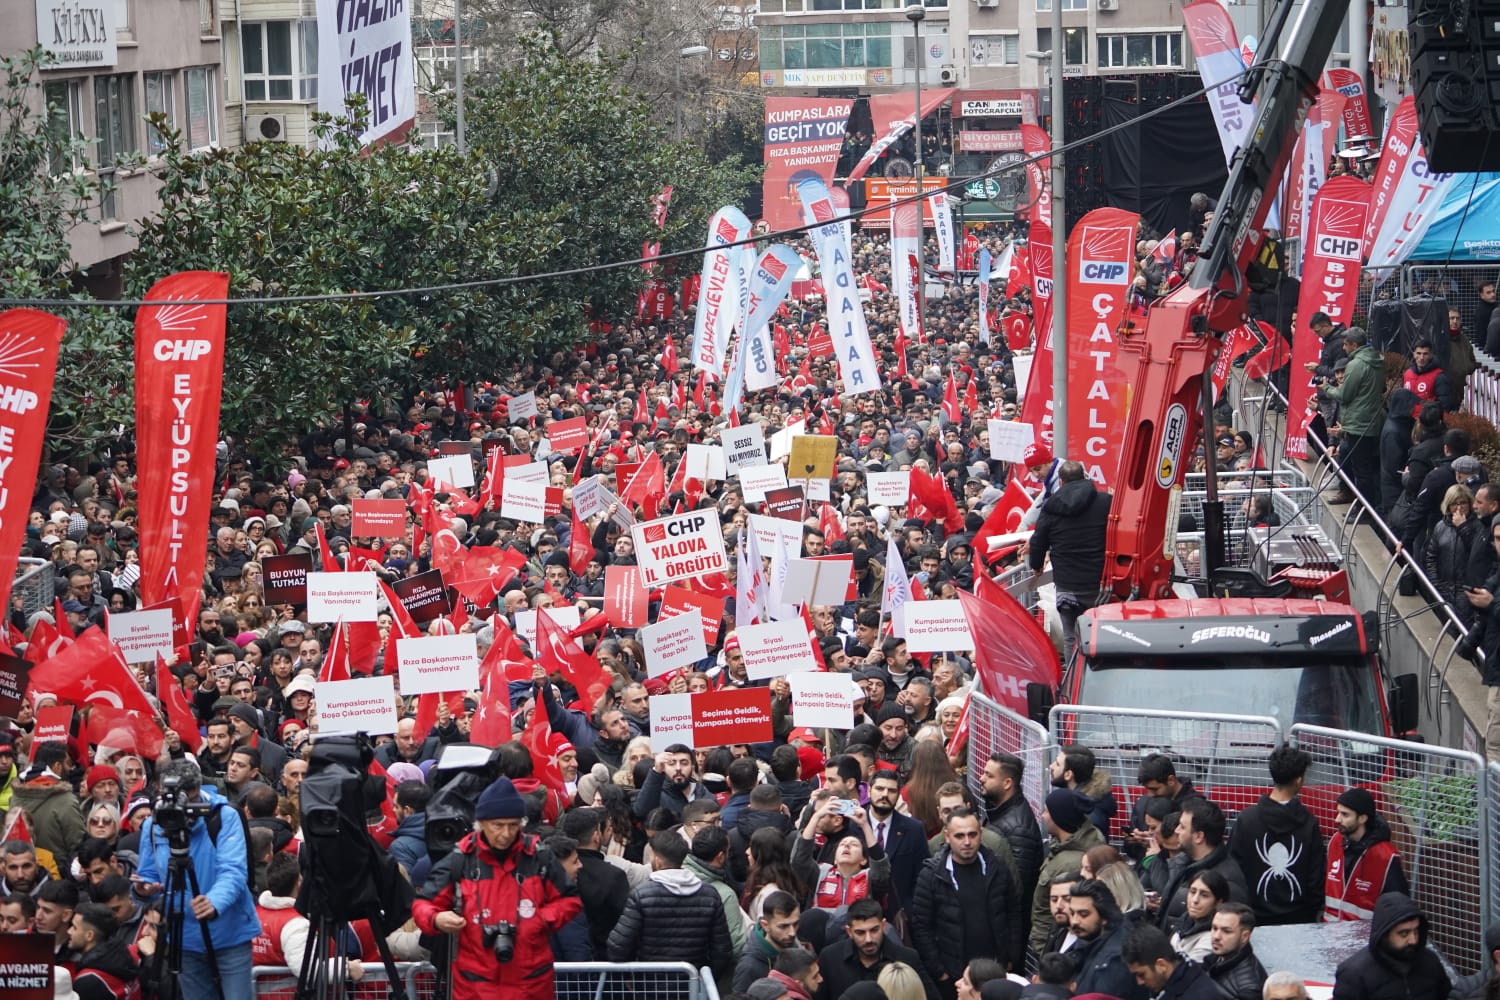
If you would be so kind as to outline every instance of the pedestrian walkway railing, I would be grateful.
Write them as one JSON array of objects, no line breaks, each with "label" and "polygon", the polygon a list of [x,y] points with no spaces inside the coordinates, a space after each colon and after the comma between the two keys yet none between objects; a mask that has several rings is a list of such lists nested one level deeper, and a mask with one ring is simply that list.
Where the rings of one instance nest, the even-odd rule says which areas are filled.
[{"label": "pedestrian walkway railing", "polygon": [[1286,738],[1281,723],[1273,717],[1101,706],[1095,707],[1062,704],[1051,709],[1049,731],[1059,747],[1078,742],[1093,749],[1098,767],[1109,772],[1119,806],[1111,833],[1117,836],[1123,829],[1136,799],[1147,793],[1135,782],[1141,759],[1157,751],[1173,758],[1179,778],[1191,779],[1201,793],[1217,802],[1231,819],[1244,807],[1254,803],[1268,786],[1267,757]]},{"label": "pedestrian walkway railing", "polygon": [[1039,823],[1045,797],[1050,786],[1048,767],[1056,755],[1056,744],[1045,727],[1012,711],[981,692],[976,691],[970,696],[967,781],[976,800],[983,797],[982,778],[985,762],[997,751],[1018,756],[1024,764],[1022,790]]},{"label": "pedestrian walkway railing", "polygon": [[1492,780],[1500,771],[1488,768],[1482,755],[1457,749],[1295,723],[1290,730],[1289,742],[1310,753],[1314,762],[1301,795],[1330,836],[1336,798],[1345,788],[1360,787],[1368,789],[1397,849],[1414,898],[1428,918],[1430,940],[1460,970],[1469,974],[1483,965],[1483,934],[1494,914],[1491,803],[1496,793]]},{"label": "pedestrian walkway railing", "polygon": [[[557,963],[554,968],[555,996],[561,1000],[720,1000],[712,972],[685,963]],[[256,967],[252,971],[254,993],[259,1000],[293,1000],[297,986],[297,973],[285,967]],[[397,973],[410,1000],[440,1000],[438,974],[431,963],[397,962]],[[384,1000],[389,994],[389,980],[382,964],[365,962],[363,979],[345,994],[353,1000]],[[505,991],[496,986],[494,996],[503,997]]]}]

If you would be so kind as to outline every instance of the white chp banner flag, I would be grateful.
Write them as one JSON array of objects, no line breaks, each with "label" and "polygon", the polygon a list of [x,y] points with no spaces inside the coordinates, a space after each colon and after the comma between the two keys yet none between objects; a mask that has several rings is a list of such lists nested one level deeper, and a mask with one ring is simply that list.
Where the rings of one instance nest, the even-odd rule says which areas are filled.
[{"label": "white chp banner flag", "polygon": [[750,279],[756,264],[755,248],[753,244],[730,249],[731,274],[734,284],[733,308],[721,310],[717,317],[716,335],[721,357],[727,357],[734,329],[744,329],[744,321],[750,311]]},{"label": "white chp banner flag", "polygon": [[1377,172],[1372,185],[1371,208],[1365,231],[1365,246],[1369,248],[1367,270],[1371,270],[1376,284],[1382,284],[1418,245],[1436,217],[1456,174],[1431,172],[1419,132],[1414,99],[1409,94],[1399,104],[1392,118]]},{"label": "white chp banner flag", "polygon": [[779,381],[777,360],[770,331],[770,321],[778,306],[785,300],[802,261],[794,250],[782,244],[774,244],[760,256],[750,280],[750,306],[743,343],[747,353],[744,385],[753,391],[776,387]]},{"label": "white chp banner flag", "polygon": [[359,138],[365,145],[388,135],[415,118],[416,106],[414,63],[409,7],[406,3],[360,3],[347,0],[317,0],[318,75],[317,84],[319,111],[337,116],[347,116],[346,96],[358,93],[365,97],[366,129]]},{"label": "white chp banner flag", "polygon": [[735,282],[734,266],[732,252],[721,248],[748,237],[751,226],[747,217],[737,207],[727,206],[716,212],[710,222],[698,299],[692,348],[693,367],[708,372],[715,378],[722,378],[725,359],[720,349],[718,334],[722,312],[732,315],[737,311],[738,288]]},{"label": "white chp banner flag", "polygon": [[932,219],[938,245],[940,270],[951,273],[956,270],[955,257],[955,240],[951,217],[950,196],[946,191],[938,191],[928,196],[926,200]]},{"label": "white chp banner flag", "polygon": [[1253,117],[1253,108],[1239,101],[1238,90],[1241,77],[1245,69],[1235,27],[1227,11],[1218,0],[1190,0],[1182,9],[1192,49],[1205,87],[1209,88],[1209,100],[1227,163],[1247,138]]},{"label": "white chp banner flag", "polygon": [[842,226],[836,221],[840,214],[825,183],[819,179],[808,179],[798,184],[798,193],[821,270],[826,296],[827,321],[846,395],[877,391],[882,388],[874,361],[874,353],[852,268],[849,245]]},{"label": "white chp banner flag", "polygon": [[912,342],[919,341],[917,278],[908,264],[908,258],[921,252],[919,214],[920,203],[914,202],[897,205],[893,194],[891,245],[891,258],[892,290],[898,302],[900,324],[907,339]]}]

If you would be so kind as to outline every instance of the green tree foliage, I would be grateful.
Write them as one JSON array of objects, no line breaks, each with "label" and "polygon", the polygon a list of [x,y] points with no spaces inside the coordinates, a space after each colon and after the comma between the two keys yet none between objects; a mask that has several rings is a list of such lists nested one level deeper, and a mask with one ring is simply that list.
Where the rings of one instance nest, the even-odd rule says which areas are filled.
[{"label": "green tree foliage", "polygon": [[[7,298],[87,299],[76,287],[67,233],[76,225],[90,224],[88,209],[100,193],[95,174],[72,168],[88,161],[88,147],[79,139],[51,126],[59,109],[45,109],[37,73],[47,67],[48,58],[40,48],[0,59],[0,75],[4,81],[0,96],[0,287]],[[54,308],[69,324],[61,349],[49,423],[49,448],[55,452],[86,451],[129,419],[129,395],[119,391],[129,377],[129,356],[121,356],[115,346],[130,335],[127,319],[114,312],[84,308]]]}]

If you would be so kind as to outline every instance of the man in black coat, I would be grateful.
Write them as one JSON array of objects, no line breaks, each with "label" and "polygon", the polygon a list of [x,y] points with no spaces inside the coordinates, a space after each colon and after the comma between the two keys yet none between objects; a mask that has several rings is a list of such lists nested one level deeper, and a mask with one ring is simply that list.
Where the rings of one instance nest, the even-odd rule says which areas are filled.
[{"label": "man in black coat", "polygon": [[679,832],[670,830],[657,833],[651,840],[653,871],[647,883],[630,893],[621,918],[609,934],[607,946],[609,962],[686,962],[695,967],[709,966],[718,978],[729,974],[737,961],[723,904],[714,888],[682,868],[689,847]]},{"label": "man in black coat", "polygon": [[589,929],[594,961],[607,961],[610,932],[622,917],[630,891],[628,879],[624,871],[607,862],[601,848],[602,811],[588,806],[567,810],[560,820],[560,832],[579,843],[578,853],[582,866],[576,881]]},{"label": "man in black coat", "polygon": [[850,904],[847,912],[846,937],[827,945],[819,954],[819,967],[824,980],[817,996],[834,1000],[858,982],[875,982],[884,968],[893,963],[903,963],[918,971],[928,1000],[938,1000],[941,994],[914,950],[902,946],[892,935],[886,933],[887,926],[879,902],[864,897]]},{"label": "man in black coat", "polygon": [[1326,875],[1326,846],[1317,821],[1299,797],[1312,758],[1305,750],[1285,744],[1272,751],[1267,761],[1274,789],[1238,815],[1228,850],[1242,872],[1257,922],[1266,925],[1307,923],[1320,921],[1324,904],[1323,880]]},{"label": "man in black coat", "polygon": [[1164,931],[1149,924],[1143,924],[1129,932],[1122,949],[1123,961],[1139,983],[1158,1000],[1223,1000],[1217,988],[1198,963],[1185,959],[1176,952]]},{"label": "man in black coat", "polygon": [[1210,935],[1212,953],[1205,959],[1204,966],[1209,978],[1226,1000],[1262,1000],[1267,972],[1254,954],[1251,937],[1255,924],[1255,914],[1251,908],[1242,904],[1228,902],[1219,905],[1213,916]]},{"label": "man in black coat", "polygon": [[913,899],[918,875],[930,856],[922,822],[897,812],[900,795],[900,783],[896,771],[878,771],[870,778],[868,815],[870,827],[890,860],[892,885],[896,891],[898,906],[908,906]]},{"label": "man in black coat", "polygon": [[1439,957],[1426,947],[1428,928],[1427,919],[1413,900],[1404,894],[1392,892],[1380,895],[1374,910],[1367,947],[1345,960],[1337,967],[1333,995],[1334,1000],[1446,1000],[1453,988]]},{"label": "man in black coat", "polygon": [[632,803],[633,814],[642,822],[655,808],[662,807],[680,819],[683,810],[687,803],[708,795],[706,788],[694,777],[694,756],[691,748],[679,743],[670,746],[656,756],[654,765]]},{"label": "man in black coat", "polygon": [[1112,498],[1110,494],[1100,492],[1085,475],[1083,464],[1066,460],[1058,469],[1059,488],[1044,504],[1029,545],[1029,565],[1034,572],[1041,572],[1050,553],[1059,616],[1064,636],[1064,665],[1069,661],[1076,639],[1076,623],[1080,614],[1096,603],[1101,587],[1104,565],[1105,537]]},{"label": "man in black coat", "polygon": [[1202,871],[1212,869],[1224,876],[1230,887],[1231,900],[1248,904],[1250,897],[1242,871],[1229,852],[1229,846],[1224,840],[1227,823],[1222,811],[1213,801],[1197,798],[1184,802],[1177,834],[1188,862],[1176,871],[1163,894],[1156,922],[1163,928],[1173,927],[1186,910],[1186,897],[1193,878]]},{"label": "man in black coat", "polygon": [[918,878],[911,913],[911,927],[915,945],[924,967],[947,996],[972,958],[991,958],[1006,966],[1020,967],[1024,961],[1023,926],[1020,898],[1005,865],[983,846],[979,816],[970,809],[957,809],[948,816],[944,828],[946,847],[926,863]]},{"label": "man in black coat", "polygon": [[1077,970],[1074,995],[1097,993],[1117,997],[1121,1000],[1147,1000],[1148,993],[1127,968],[1122,953],[1130,924],[1120,911],[1108,886],[1098,880],[1088,879],[1075,883],[1070,899],[1071,927],[1077,941],[1065,954],[1074,960]]},{"label": "man in black coat", "polygon": [[1032,900],[1043,858],[1043,840],[1041,828],[1022,790],[1025,762],[1021,757],[1005,752],[994,752],[985,763],[981,784],[990,828],[995,830],[1009,843],[1019,873],[1021,884],[1019,888],[1022,900]]}]

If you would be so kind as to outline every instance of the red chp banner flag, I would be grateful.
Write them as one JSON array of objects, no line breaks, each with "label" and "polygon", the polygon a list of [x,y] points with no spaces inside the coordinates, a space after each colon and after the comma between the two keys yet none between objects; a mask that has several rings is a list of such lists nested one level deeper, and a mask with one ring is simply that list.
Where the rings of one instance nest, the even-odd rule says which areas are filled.
[{"label": "red chp banner flag", "polygon": [[1053,352],[1051,323],[1052,317],[1052,302],[1053,252],[1050,226],[1034,219],[1029,228],[1029,256],[1033,287],[1035,343],[1030,374],[1021,407],[1022,420],[1032,426],[1035,440],[1043,443],[1050,449],[1054,448],[1054,412],[1052,386]]},{"label": "red chp banner flag", "polygon": [[1038,222],[1050,227],[1052,223],[1050,180],[1048,174],[1050,162],[1050,137],[1040,126],[1023,124],[1020,128],[1024,154],[1028,162],[1026,166],[1031,198],[1029,215],[1032,225],[1032,242],[1035,243],[1035,227]]},{"label": "red chp banner flag", "polygon": [[172,275],[156,283],[145,298],[165,304],[141,307],[136,320],[135,364],[141,558],[140,588],[145,606],[198,593],[204,572],[203,541],[207,534],[214,480],[223,373],[226,306],[204,304],[203,299],[225,299],[230,277],[223,273],[192,271]]},{"label": "red chp banner flag", "polygon": [[0,312],[0,607],[7,607],[36,483],[59,350],[66,325],[63,319],[36,310],[18,309]]},{"label": "red chp banner flag", "polygon": [[797,183],[808,173],[830,184],[841,151],[852,101],[818,98],[767,97],[766,103],[764,138],[763,220],[774,230],[793,229],[802,225],[800,204],[796,192]]},{"label": "red chp banner flag", "polygon": [[1347,99],[1342,114],[1344,132],[1348,138],[1374,135],[1371,117],[1363,83],[1357,71],[1344,67],[1325,69],[1322,80],[1323,89],[1335,90]]},{"label": "red chp banner flag", "polygon": [[1413,100],[1403,99],[1394,114],[1372,190],[1370,215],[1366,222],[1364,244],[1367,272],[1371,272],[1377,287],[1388,278],[1416,247],[1434,220],[1456,175],[1433,171],[1428,164],[1421,138],[1417,133],[1417,119]]},{"label": "red chp banner flag", "polygon": [[1099,208],[1088,213],[1076,225],[1069,239],[1066,266],[1070,268],[1067,284],[1069,400],[1067,455],[1083,462],[1090,478],[1104,486],[1113,485],[1121,458],[1119,428],[1126,425],[1129,384],[1117,332],[1125,316],[1133,273],[1134,253],[1139,214],[1115,208]]},{"label": "red chp banner flag", "polygon": [[[1297,313],[1299,328],[1293,338],[1292,378],[1290,388],[1288,431],[1285,452],[1290,458],[1308,458],[1306,433],[1314,391],[1312,377],[1304,365],[1316,362],[1321,350],[1321,340],[1307,331],[1307,321],[1315,312],[1325,312],[1335,324],[1349,322],[1357,301],[1365,229],[1371,190],[1366,182],[1351,176],[1340,176],[1325,182],[1311,207]],[[1290,429],[1295,419],[1296,431]]]}]

